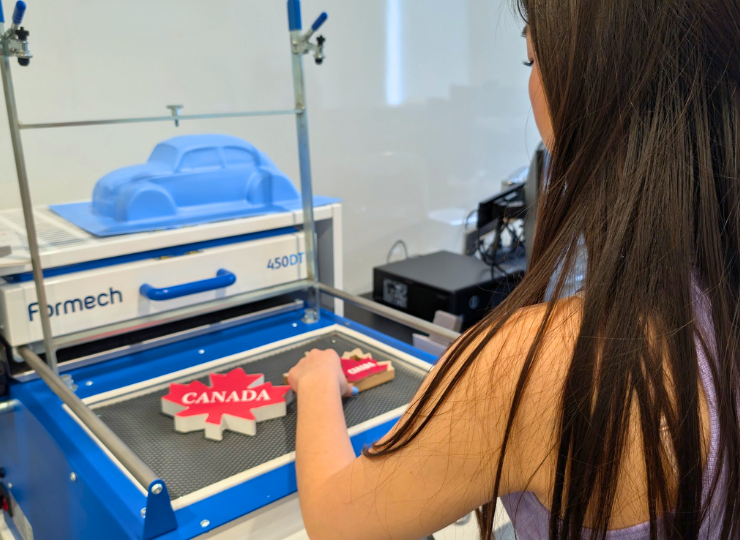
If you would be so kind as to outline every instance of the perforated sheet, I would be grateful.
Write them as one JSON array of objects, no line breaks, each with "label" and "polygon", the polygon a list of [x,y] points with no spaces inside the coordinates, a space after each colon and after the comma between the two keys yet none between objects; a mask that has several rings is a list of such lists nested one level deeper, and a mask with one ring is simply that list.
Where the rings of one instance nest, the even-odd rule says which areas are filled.
[{"label": "perforated sheet", "polygon": [[[108,404],[104,402],[93,407],[107,425],[167,484],[170,495],[174,500],[295,451],[296,403],[289,404],[287,417],[258,423],[256,436],[251,437],[226,431],[221,442],[205,440],[203,432],[185,434],[175,433],[173,419],[160,413],[160,397],[168,392],[165,388],[127,400]],[[393,381],[370,390],[344,402],[344,409],[348,427],[356,426],[409,403],[424,377],[423,372],[363,342],[338,333],[334,333],[316,339],[312,339],[269,354],[256,360],[247,359],[222,367],[218,372],[222,373],[242,365],[248,373],[264,373],[266,381],[282,385],[282,376],[303,357],[303,352],[312,349],[335,349],[339,354],[360,347],[381,361],[392,361],[397,374]],[[209,385],[207,375],[197,379]],[[178,381],[187,383],[195,378]]]},{"label": "perforated sheet", "polygon": [[[58,217],[45,209],[37,208],[34,213],[40,252],[62,248],[73,245],[80,245],[89,243],[88,234],[74,225],[66,223]],[[10,232],[17,236],[18,243],[13,246],[13,251],[19,256],[29,257],[28,245],[22,209],[12,209],[0,212],[0,232]]]}]

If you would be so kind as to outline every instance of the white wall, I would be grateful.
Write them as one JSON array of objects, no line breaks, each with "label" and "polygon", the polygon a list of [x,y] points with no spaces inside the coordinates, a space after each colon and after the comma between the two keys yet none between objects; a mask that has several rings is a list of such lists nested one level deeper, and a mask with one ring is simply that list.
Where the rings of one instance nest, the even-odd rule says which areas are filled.
[{"label": "white wall", "polygon": [[[315,192],[345,199],[345,288],[356,293],[370,291],[372,267],[384,263],[393,241],[404,238],[415,255],[440,249],[461,250],[462,237],[461,219],[483,199],[497,192],[504,176],[528,162],[538,140],[526,92],[528,70],[521,65],[526,56],[520,28],[507,0],[303,0],[304,26],[324,9],[331,16],[322,31],[327,37],[327,60],[321,68],[307,62],[308,99]],[[25,23],[31,32],[32,66],[13,70],[21,119],[24,123],[169,114],[164,105],[182,102],[185,114],[292,107],[292,86],[285,0],[29,0]],[[243,137],[267,153],[291,178],[299,179],[293,117],[183,122],[178,130],[170,123],[26,131],[24,141],[34,204],[45,204],[89,199],[96,180],[111,169],[145,161],[156,142],[183,133],[221,132]],[[20,206],[4,107],[0,114],[0,209]],[[13,6],[5,2],[6,18]]]}]

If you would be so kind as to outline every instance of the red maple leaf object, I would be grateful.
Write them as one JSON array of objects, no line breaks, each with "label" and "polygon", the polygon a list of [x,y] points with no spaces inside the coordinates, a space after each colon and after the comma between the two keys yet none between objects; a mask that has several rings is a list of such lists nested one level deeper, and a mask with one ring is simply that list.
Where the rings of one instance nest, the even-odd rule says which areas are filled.
[{"label": "red maple leaf object", "polygon": [[352,359],[340,358],[341,365],[348,382],[353,383],[388,370],[388,364],[380,364],[374,359],[369,357],[361,359]]},{"label": "red maple leaf object", "polygon": [[290,386],[274,386],[270,383],[264,383],[264,374],[247,375],[242,368],[237,368],[226,374],[210,374],[211,387],[196,380],[188,384],[172,383],[168,394],[161,398],[162,413],[175,417],[175,430],[184,433],[205,430],[205,438],[213,440],[222,440],[225,429],[248,435],[256,435],[256,423],[284,416],[287,412],[286,394],[290,391]]}]

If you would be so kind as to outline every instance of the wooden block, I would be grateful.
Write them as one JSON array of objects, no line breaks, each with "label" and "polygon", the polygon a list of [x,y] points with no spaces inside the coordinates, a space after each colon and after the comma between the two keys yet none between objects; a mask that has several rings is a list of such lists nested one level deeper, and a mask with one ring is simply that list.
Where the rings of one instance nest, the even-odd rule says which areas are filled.
[{"label": "wooden block", "polygon": [[360,348],[357,348],[352,351],[345,351],[341,356],[341,358],[346,359],[352,359],[359,360],[372,357],[372,355],[368,353],[363,352]]},{"label": "wooden block", "polygon": [[395,378],[395,370],[393,367],[391,362],[378,362],[378,365],[387,366],[387,370],[368,377],[364,378],[352,383],[356,388],[357,386],[359,392],[363,392],[370,389],[391,381]]}]

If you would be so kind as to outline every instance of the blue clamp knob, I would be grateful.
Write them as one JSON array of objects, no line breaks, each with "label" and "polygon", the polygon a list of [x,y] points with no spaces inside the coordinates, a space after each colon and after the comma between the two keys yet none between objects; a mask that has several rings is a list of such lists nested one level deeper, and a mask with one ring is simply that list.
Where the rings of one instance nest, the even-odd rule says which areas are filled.
[{"label": "blue clamp knob", "polygon": [[22,0],[20,0],[16,3],[12,18],[13,25],[21,25],[26,9],[26,3]]},{"label": "blue clamp knob", "polygon": [[0,0],[0,23],[5,23],[4,12],[2,6],[2,0]]},{"label": "blue clamp knob", "polygon": [[315,32],[316,31],[325,23],[328,18],[328,14],[324,11],[316,20],[313,24],[311,29]]},{"label": "blue clamp knob", "polygon": [[287,5],[288,9],[289,27],[290,31],[302,30],[302,24],[301,11],[300,0],[288,0]]}]

